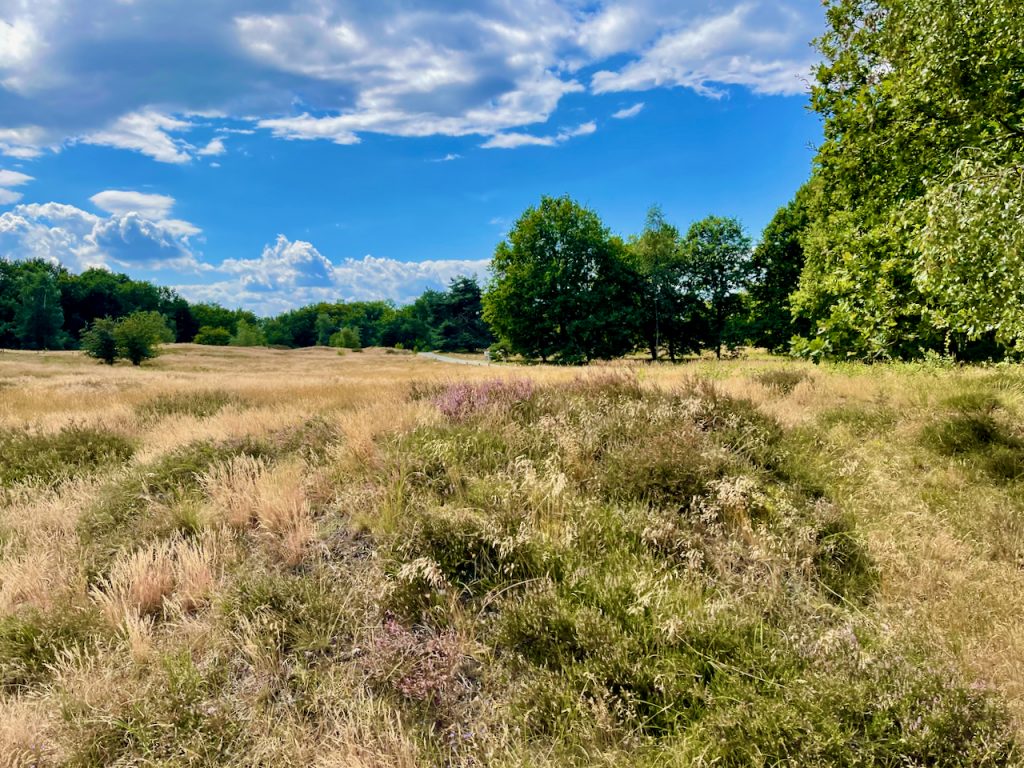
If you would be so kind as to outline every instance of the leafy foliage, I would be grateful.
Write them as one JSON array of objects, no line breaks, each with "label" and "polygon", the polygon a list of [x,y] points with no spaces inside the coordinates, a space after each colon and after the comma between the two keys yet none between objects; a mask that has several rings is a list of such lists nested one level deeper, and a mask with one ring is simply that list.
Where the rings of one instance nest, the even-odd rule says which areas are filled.
[{"label": "leafy foliage", "polygon": [[96,359],[108,365],[113,365],[118,357],[117,341],[115,336],[116,322],[109,318],[102,318],[94,321],[83,334],[81,340],[81,346],[84,353],[88,356]]},{"label": "leafy foliage", "polygon": [[232,338],[231,333],[228,329],[219,327],[202,326],[199,330],[194,339],[194,343],[203,345],[214,346],[226,346],[230,344]]},{"label": "leafy foliage", "polygon": [[497,335],[515,351],[529,357],[562,362],[577,362],[620,356],[633,348],[637,276],[625,261],[624,245],[610,234],[596,214],[567,197],[557,198],[543,197],[538,207],[527,208],[497,249],[492,262],[493,281],[484,299],[484,316]]},{"label": "leafy foliage", "polygon": [[709,345],[720,358],[723,344],[739,341],[738,335],[728,333],[730,321],[741,314],[742,298],[741,291],[746,288],[750,273],[750,241],[739,222],[735,219],[710,216],[693,224],[688,231],[682,245],[684,253],[683,281],[689,291],[705,303],[707,314]]},{"label": "leafy foliage", "polygon": [[826,61],[818,68],[811,104],[825,120],[825,140],[818,153],[807,227],[801,238],[807,261],[793,305],[813,326],[810,337],[796,347],[801,354],[878,359],[915,356],[946,348],[965,358],[973,355],[973,344],[994,339],[1014,347],[1020,331],[1014,287],[1019,284],[1020,202],[1019,180],[1024,153],[1024,23],[1015,0],[831,0],[828,9],[829,28],[817,44]]},{"label": "leafy foliage", "polygon": [[159,312],[151,311],[149,312],[136,312],[120,320],[114,328],[113,333],[117,348],[118,355],[130,361],[135,366],[139,366],[145,360],[154,358],[159,354],[158,345],[173,341],[173,333],[167,326],[164,318]]}]

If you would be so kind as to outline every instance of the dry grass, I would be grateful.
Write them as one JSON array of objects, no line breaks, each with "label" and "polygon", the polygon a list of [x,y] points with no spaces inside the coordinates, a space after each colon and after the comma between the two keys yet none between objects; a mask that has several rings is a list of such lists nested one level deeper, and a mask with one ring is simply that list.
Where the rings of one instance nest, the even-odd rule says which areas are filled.
[{"label": "dry grass", "polygon": [[[317,598],[260,594],[253,609],[224,632],[224,613],[246,575],[288,580],[337,565],[334,578],[353,604],[378,598],[363,586],[383,577],[363,531],[385,529],[408,512],[403,488],[424,482],[415,468],[376,485],[366,479],[388,472],[388,447],[403,436],[441,424],[444,418],[428,399],[412,397],[412,390],[461,381],[527,378],[541,386],[629,373],[648,391],[672,392],[699,378],[713,380],[720,392],[748,400],[789,431],[794,459],[855,520],[880,571],[880,590],[865,613],[871,624],[930,649],[978,684],[996,689],[1024,730],[1024,485],[986,478],[962,458],[939,456],[921,443],[921,432],[943,414],[947,397],[977,389],[997,394],[1009,423],[1024,415],[1024,371],[1016,368],[948,370],[923,366],[821,367],[762,358],[720,362],[704,360],[673,367],[622,363],[581,372],[551,367],[463,367],[375,350],[342,356],[324,349],[284,351],[177,346],[143,369],[94,365],[76,353],[0,352],[0,378],[12,384],[0,389],[0,429],[25,427],[51,434],[74,423],[137,439],[137,452],[126,464],[45,488],[18,485],[0,492],[0,620],[32,610],[46,614],[96,604],[110,632],[60,656],[46,684],[0,694],[0,766],[58,763],[88,743],[99,743],[136,700],[178,697],[212,720],[230,722],[243,749],[225,764],[287,764],[361,768],[439,764],[401,709],[370,692],[354,672],[333,677],[315,663],[328,649],[339,658],[359,659],[380,615],[367,613],[343,631],[341,618],[323,619],[327,640],[315,637]],[[223,446],[246,437],[274,443],[315,416],[335,435],[313,462],[297,448],[281,455],[229,455],[202,469],[195,489],[146,502],[146,514],[157,516],[159,503],[195,509],[194,519],[149,539],[125,542],[100,574],[88,572],[80,556],[82,522],[111,485],[197,441]],[[565,525],[575,508],[564,490],[572,478],[523,456],[503,470],[503,483],[536,515],[534,525],[553,542],[581,535]],[[143,416],[147,402],[200,389],[228,393],[233,400],[208,417],[179,413]],[[92,763],[177,761],[160,734],[133,753],[96,752]],[[752,536],[742,491],[724,481],[715,488],[738,539]],[[293,629],[276,613],[296,600],[314,606],[311,625]],[[156,672],[162,660],[184,649],[195,669]],[[288,638],[296,650],[268,649],[266,633]],[[55,722],[59,702],[69,702],[73,728]],[[445,480],[458,489],[470,481],[453,468]],[[173,720],[177,712],[154,706],[148,718]],[[556,765],[559,759],[537,750],[528,760]],[[493,764],[518,762],[508,751],[493,757]],[[585,454],[595,447],[579,442],[564,447]],[[297,718],[298,702],[315,716]],[[169,674],[170,690],[156,685]]]}]

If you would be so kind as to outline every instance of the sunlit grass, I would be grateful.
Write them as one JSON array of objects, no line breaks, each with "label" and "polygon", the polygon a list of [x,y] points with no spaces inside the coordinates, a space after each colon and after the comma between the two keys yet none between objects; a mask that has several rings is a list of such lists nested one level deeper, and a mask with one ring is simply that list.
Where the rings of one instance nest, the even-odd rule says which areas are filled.
[{"label": "sunlit grass", "polygon": [[757,355],[731,361],[693,360],[677,366],[630,361],[577,370],[544,366],[457,366],[376,349],[342,356],[325,349],[282,351],[180,345],[140,369],[96,365],[75,353],[0,353],[0,430],[11,447],[0,459],[0,759],[16,765],[672,765],[1011,764],[1024,716],[1024,481],[1020,476],[1024,371],[1015,367],[954,369],[925,365],[819,367]]}]

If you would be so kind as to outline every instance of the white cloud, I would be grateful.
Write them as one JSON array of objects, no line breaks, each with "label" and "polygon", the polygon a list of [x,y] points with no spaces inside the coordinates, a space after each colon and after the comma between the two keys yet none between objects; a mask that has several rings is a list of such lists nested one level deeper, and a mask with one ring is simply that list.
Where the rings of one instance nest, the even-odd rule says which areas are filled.
[{"label": "white cloud", "polygon": [[204,147],[198,150],[197,153],[200,156],[217,156],[225,154],[226,150],[224,140],[218,137],[213,139]]},{"label": "white cloud", "polygon": [[173,197],[167,195],[144,193],[126,190],[105,190],[94,195],[89,199],[94,205],[110,214],[123,215],[134,212],[146,218],[159,220],[166,218],[176,201]]},{"label": "white cloud", "polygon": [[565,129],[554,135],[540,136],[516,132],[510,132],[496,135],[480,146],[489,149],[513,149],[525,146],[537,146],[552,147],[565,142],[572,138],[591,134],[596,131],[596,123],[591,121],[580,125],[573,129]]},{"label": "white cloud", "polygon": [[597,93],[650,90],[659,87],[688,87],[706,96],[721,97],[723,84],[741,86],[760,94],[798,94],[806,88],[801,78],[808,78],[814,59],[808,43],[816,30],[811,18],[797,10],[795,4],[767,3],[763,1],[742,3],[725,12],[701,17],[662,34],[635,59],[620,69],[599,71],[592,78],[592,90]]},{"label": "white cloud", "polygon": [[[127,192],[110,191],[93,196],[103,201],[109,216],[99,216],[70,205],[56,203],[22,204],[0,215],[0,258],[39,258],[61,263],[74,270],[99,267],[140,272],[200,273],[210,268],[202,263],[190,240],[201,232],[198,228],[186,221],[164,218],[170,209],[163,196]],[[128,201],[136,194],[149,207],[145,213],[132,209]]]},{"label": "white cloud", "polygon": [[11,190],[9,187],[19,186],[35,179],[34,177],[15,171],[4,169],[0,169],[0,206],[12,205],[20,201],[23,197],[22,193]]},{"label": "white cloud", "polygon": [[42,155],[41,147],[45,140],[45,132],[40,126],[23,126],[16,128],[0,126],[0,154],[21,159],[33,159]]},{"label": "white cloud", "polygon": [[34,180],[34,177],[28,175],[20,172],[4,169],[0,169],[0,187],[9,187],[22,185],[30,181]]},{"label": "white cloud", "polygon": [[635,117],[645,108],[645,102],[639,102],[629,107],[621,109],[612,114],[612,119],[629,119]]},{"label": "white cloud", "polygon": [[[170,219],[155,221],[132,211],[99,216],[69,205],[47,203],[22,205],[0,215],[0,258],[42,258],[78,271],[92,267],[108,268],[165,284],[171,284],[190,300],[216,301],[226,306],[242,306],[267,315],[319,301],[392,300],[402,304],[413,300],[428,288],[444,288],[453,277],[464,275],[484,276],[489,260],[433,260],[406,262],[371,256],[332,262],[307,241],[292,241],[282,235],[253,259],[228,259],[217,265],[205,263],[189,238],[199,231],[187,222]],[[187,282],[191,274],[197,282]]]},{"label": "white cloud", "polygon": [[[262,128],[279,137],[356,144],[364,132],[401,136],[530,135],[549,122],[567,94],[584,92],[580,71],[600,69],[589,81],[593,92],[641,91],[657,87],[686,87],[711,96],[732,85],[763,93],[796,93],[813,57],[806,43],[822,28],[823,13],[817,0],[487,0],[411,4],[398,0],[252,0],[230,3],[179,0],[174,3],[129,3],[124,0],[0,2],[0,152],[23,158],[76,141],[128,149],[170,164],[217,153],[224,147],[215,140],[198,149],[182,137],[199,118],[231,121],[224,133]],[[518,140],[503,138],[495,145],[512,145]]]},{"label": "white cloud", "polygon": [[[195,300],[209,300],[232,306],[244,306],[262,314],[273,314],[299,306],[320,301],[390,300],[401,304],[412,301],[428,288],[444,288],[453,277],[461,275],[484,275],[490,260],[433,260],[406,262],[367,255],[361,259],[345,259],[336,264],[327,258],[311,243],[279,235],[274,243],[265,247],[259,258],[226,260],[214,269],[212,282],[175,286],[182,294]],[[217,280],[216,274],[222,275],[225,279]]]},{"label": "white cloud", "polygon": [[159,162],[179,164],[189,162],[191,158],[186,149],[185,143],[170,136],[168,132],[186,130],[190,127],[190,123],[153,111],[129,113],[120,117],[104,129],[87,135],[82,138],[84,143],[134,150],[151,157]]},{"label": "white cloud", "polygon": [[449,162],[457,160],[463,157],[459,154],[455,153],[449,153],[445,155],[445,156],[431,160],[431,162],[438,163]]}]

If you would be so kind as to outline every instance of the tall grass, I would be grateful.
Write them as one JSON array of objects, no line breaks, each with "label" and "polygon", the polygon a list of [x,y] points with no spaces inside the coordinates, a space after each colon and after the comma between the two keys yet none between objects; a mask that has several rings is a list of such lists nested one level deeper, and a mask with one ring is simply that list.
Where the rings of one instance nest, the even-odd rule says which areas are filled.
[{"label": "tall grass", "polygon": [[457,369],[403,355],[179,347],[146,372],[98,368],[69,353],[0,356],[0,377],[19,382],[3,391],[0,428],[15,448],[0,458],[7,482],[0,504],[0,764],[33,765],[611,766],[1017,765],[1024,695],[1022,487],[1016,467],[1024,377],[1019,371],[895,366],[820,368],[759,360],[658,367],[606,366],[581,374],[558,369]]}]

